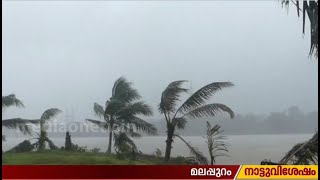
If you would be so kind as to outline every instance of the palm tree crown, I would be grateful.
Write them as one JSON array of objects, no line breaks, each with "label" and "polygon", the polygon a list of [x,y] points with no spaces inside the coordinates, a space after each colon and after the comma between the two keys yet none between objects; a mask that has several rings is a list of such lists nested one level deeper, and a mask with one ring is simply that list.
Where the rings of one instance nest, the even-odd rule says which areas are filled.
[{"label": "palm tree crown", "polygon": [[[119,132],[128,134],[132,137],[138,137],[141,135],[135,131],[139,131],[144,132],[152,135],[156,134],[156,128],[151,124],[138,117],[140,115],[148,116],[152,115],[151,107],[146,104],[142,101],[140,101],[141,97],[137,90],[132,87],[132,83],[128,82],[125,78],[121,77],[117,80],[116,80],[112,89],[112,96],[106,102],[104,107],[98,104],[99,103],[94,103],[94,112],[99,118],[103,118],[104,121],[95,120],[91,119],[86,119],[87,121],[97,125],[102,128],[110,131],[109,136],[109,144],[107,152],[111,154],[111,148],[112,136]],[[122,133],[121,137],[125,136]],[[119,133],[118,135],[115,137],[119,137]]]},{"label": "palm tree crown", "polygon": [[40,132],[37,145],[38,145],[38,149],[41,150],[45,149],[45,142],[48,142],[51,150],[56,148],[52,141],[48,138],[47,134],[48,122],[54,119],[58,114],[62,112],[62,111],[57,108],[51,108],[47,110],[41,115],[41,116],[39,120],[38,119],[40,126]]},{"label": "palm tree crown", "polygon": [[[37,121],[28,119],[16,118],[12,118],[10,119],[3,119],[2,122],[2,126],[11,129],[18,129],[22,132],[26,134],[31,134],[31,131],[29,127],[29,123],[34,124],[40,123]],[[24,105],[20,99],[16,98],[15,94],[9,94],[11,95],[3,96],[2,97],[2,112],[3,112],[9,107],[13,106],[20,107],[24,107]],[[2,140],[5,140],[5,136],[3,134],[2,136]]]},{"label": "palm tree crown", "polygon": [[201,88],[191,95],[180,107],[176,108],[177,104],[179,101],[182,93],[188,92],[188,89],[182,87],[183,83],[188,82],[184,80],[178,80],[180,81],[175,81],[169,84],[163,92],[161,97],[161,101],[159,105],[159,109],[160,113],[164,114],[167,125],[167,144],[166,149],[165,160],[168,161],[170,157],[171,149],[171,145],[173,140],[175,129],[184,129],[187,122],[187,118],[191,119],[211,116],[215,116],[219,112],[227,112],[233,119],[234,115],[232,110],[227,106],[223,104],[217,103],[206,104],[209,99],[218,91],[224,88],[233,86],[232,82],[217,82],[211,83]]}]

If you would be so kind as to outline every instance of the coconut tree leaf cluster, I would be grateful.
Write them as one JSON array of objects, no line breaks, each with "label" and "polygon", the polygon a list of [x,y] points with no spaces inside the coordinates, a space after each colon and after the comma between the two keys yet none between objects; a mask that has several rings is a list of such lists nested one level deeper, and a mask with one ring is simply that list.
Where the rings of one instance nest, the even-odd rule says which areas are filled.
[{"label": "coconut tree leaf cluster", "polygon": [[93,109],[96,116],[102,120],[86,119],[86,121],[98,126],[99,127],[109,131],[109,139],[107,153],[111,153],[113,139],[115,142],[115,147],[118,152],[121,150],[121,145],[127,147],[136,148],[133,142],[130,138],[131,137],[137,138],[141,136],[141,133],[145,133],[151,135],[157,135],[157,129],[150,123],[144,120],[141,116],[151,116],[153,113],[151,107],[141,100],[142,98],[137,89],[133,88],[133,86],[131,82],[128,81],[123,77],[118,78],[113,85],[111,97],[105,102],[105,106],[99,105],[98,103],[94,103]]},{"label": "coconut tree leaf cluster", "polygon": [[[18,118],[12,118],[8,119],[2,119],[2,127],[5,127],[11,129],[18,129],[25,134],[30,134],[32,133],[29,125],[32,124],[37,124],[41,123],[37,120],[28,119]],[[25,107],[22,101],[18,99],[15,95],[16,94],[9,94],[11,95],[3,96],[2,97],[2,113],[4,113],[7,108],[12,107],[17,107],[21,108]],[[5,140],[5,135],[2,135],[2,140]]]},{"label": "coconut tree leaf cluster", "polygon": [[299,143],[292,147],[280,161],[280,163],[284,163],[285,164],[289,163],[290,164],[303,165],[318,164],[318,130],[312,137],[312,138],[305,142]]},{"label": "coconut tree leaf cluster", "polygon": [[[225,88],[235,86],[230,82],[214,82],[204,86],[198,90],[194,93],[182,103],[182,105],[178,106],[179,101],[180,102],[182,94],[186,93],[190,90],[183,87],[183,84],[187,82],[186,80],[178,80],[180,81],[175,81],[169,84],[162,93],[160,103],[158,108],[160,113],[164,115],[167,126],[167,136],[165,154],[165,160],[167,161],[170,159],[173,140],[176,135],[175,133],[176,129],[184,129],[188,120],[192,120],[198,118],[209,117],[213,117],[220,113],[224,112],[230,115],[232,119],[234,116],[234,112],[227,106],[223,104],[219,103],[208,103],[211,97],[217,92]],[[199,156],[200,158],[200,153],[197,153]],[[193,152],[196,153],[196,151]]]},{"label": "coconut tree leaf cluster", "polygon": [[54,143],[49,139],[47,131],[49,125],[48,123],[54,119],[58,114],[62,112],[62,111],[57,108],[50,108],[43,113],[38,121],[39,121],[40,127],[40,132],[38,135],[39,137],[37,138],[38,140],[37,144],[38,150],[44,150],[45,148],[45,143],[47,142],[49,146],[50,149],[58,149],[58,147],[54,145]]},{"label": "coconut tree leaf cluster", "polygon": [[305,34],[306,24],[307,19],[309,20],[310,24],[310,48],[309,55],[313,55],[318,58],[318,0],[301,1],[295,0],[297,1],[289,0],[281,0],[282,5],[288,8],[289,8],[290,2],[296,6],[297,12],[298,17],[302,16],[302,21],[303,25],[302,26],[302,30],[303,34]]}]

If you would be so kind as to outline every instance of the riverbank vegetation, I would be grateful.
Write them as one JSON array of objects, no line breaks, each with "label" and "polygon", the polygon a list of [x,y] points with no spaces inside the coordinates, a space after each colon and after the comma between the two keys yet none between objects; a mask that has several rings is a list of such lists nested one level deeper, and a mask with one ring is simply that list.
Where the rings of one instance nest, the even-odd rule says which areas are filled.
[{"label": "riverbank vegetation", "polygon": [[[141,118],[141,116],[148,116],[152,115],[152,110],[150,106],[140,100],[142,97],[129,81],[122,77],[116,80],[112,89],[112,95],[105,103],[104,107],[95,102],[93,109],[95,114],[104,121],[89,119],[84,120],[108,131],[109,135],[108,148],[106,154],[111,155],[111,148],[114,147],[115,157],[120,160],[135,160],[148,157],[148,160],[153,159],[152,163],[157,163],[170,164],[170,158],[171,146],[174,138],[177,137],[185,142],[191,153],[191,157],[183,158],[183,164],[208,164],[208,160],[198,150],[190,145],[182,137],[175,133],[175,128],[183,129],[188,120],[202,117],[215,116],[221,112],[228,112],[233,119],[234,114],[232,110],[225,105],[217,103],[212,103],[206,104],[214,93],[225,87],[234,86],[229,82],[217,82],[211,83],[201,88],[193,94],[176,110],[175,106],[179,100],[181,94],[189,91],[181,86],[185,81],[175,81],[169,84],[162,94],[159,107],[159,111],[165,115],[168,128],[168,136],[164,158],[161,157],[161,152],[157,152],[156,155],[143,155],[132,138],[138,138],[142,136],[140,132],[145,134],[156,135],[157,131],[153,124],[149,123]],[[64,155],[69,155],[72,159],[72,153],[88,153],[86,149],[73,144],[69,132],[66,132],[66,138],[65,147],[57,147],[50,139],[47,134],[46,129],[48,125],[47,122],[54,119],[61,110],[56,108],[52,108],[45,111],[39,119],[31,120],[23,120],[18,123],[15,122],[15,126],[5,126],[12,128],[26,127],[32,120],[32,124],[40,125],[40,131],[37,138],[37,142],[32,144],[27,140],[21,143],[6,153],[7,158],[7,162],[16,162],[10,158],[12,153],[18,153],[20,156],[11,156],[17,159],[21,158],[21,163],[24,163],[25,156],[28,154],[36,158],[30,158],[35,160],[42,156],[47,144],[49,148],[55,151],[47,151],[49,157],[55,157],[51,154]],[[3,107],[8,107],[8,105],[22,104],[23,103],[14,96],[10,95],[11,99],[7,97],[3,97]],[[211,157],[211,162],[214,163],[213,155],[214,157],[213,134],[211,135],[211,146],[208,146]],[[27,128],[20,128],[22,131]],[[219,150],[220,146],[215,148]],[[29,129],[27,132],[31,133]],[[89,164],[95,162],[88,162]],[[226,146],[224,147],[227,152]]]}]

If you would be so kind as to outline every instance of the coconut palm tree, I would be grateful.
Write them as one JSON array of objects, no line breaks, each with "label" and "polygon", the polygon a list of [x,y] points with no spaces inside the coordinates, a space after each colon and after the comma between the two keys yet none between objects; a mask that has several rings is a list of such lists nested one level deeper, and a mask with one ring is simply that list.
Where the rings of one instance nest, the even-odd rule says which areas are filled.
[{"label": "coconut palm tree", "polygon": [[147,133],[152,135],[156,135],[156,129],[153,125],[138,117],[138,115],[150,116],[152,113],[151,107],[146,104],[142,101],[138,101],[142,98],[141,97],[137,90],[132,87],[132,83],[127,81],[125,78],[121,77],[116,80],[112,89],[112,94],[110,98],[106,102],[104,107],[95,102],[93,108],[95,113],[99,118],[103,119],[103,121],[91,119],[86,119],[87,122],[91,122],[99,127],[109,131],[109,141],[108,146],[107,153],[111,153],[113,135],[118,133],[117,137],[121,137],[121,139],[128,139],[122,134],[118,134],[124,132],[132,137],[137,137],[141,136],[138,131]]},{"label": "coconut palm tree", "polygon": [[40,132],[38,135],[40,136],[36,139],[38,139],[38,141],[36,144],[36,145],[38,148],[38,150],[44,150],[45,148],[45,142],[48,142],[50,149],[57,149],[57,148],[52,141],[48,138],[47,131],[46,131],[48,127],[48,122],[54,119],[58,114],[62,112],[62,111],[57,108],[50,108],[43,113],[38,121],[40,125]]},{"label": "coconut palm tree", "polygon": [[[49,146],[50,149],[58,149],[58,148],[49,138],[47,134],[47,129],[49,125],[48,122],[54,119],[58,114],[62,112],[62,111],[57,108],[51,108],[47,110],[41,115],[40,119],[31,120],[33,124],[39,124],[40,126],[40,132],[38,133],[38,137],[32,139],[37,139],[38,141],[32,144],[32,148],[40,150],[44,150],[45,148],[45,143],[47,142]],[[18,147],[23,145],[23,143],[22,143],[17,146],[12,149],[14,149],[18,148]]]},{"label": "coconut palm tree", "polygon": [[[29,125],[30,123],[35,124],[39,123],[39,122],[35,120],[16,118],[12,118],[10,119],[6,119],[2,120],[2,126],[11,129],[18,129],[22,132],[26,134],[31,134],[31,129],[30,131]],[[19,108],[24,107],[24,104],[17,98],[16,98],[15,94],[9,94],[11,95],[3,96],[2,97],[2,112],[4,112],[7,108],[12,106],[19,107]],[[2,140],[5,140],[5,136],[3,134],[2,136]]]},{"label": "coconut palm tree", "polygon": [[162,92],[161,101],[159,105],[159,109],[160,113],[164,115],[166,121],[167,127],[167,135],[165,155],[165,161],[169,161],[170,157],[173,139],[175,135],[175,129],[184,129],[187,122],[187,119],[191,119],[211,116],[212,117],[218,113],[223,111],[229,114],[233,119],[234,115],[232,110],[227,106],[223,104],[218,103],[206,104],[210,97],[218,91],[224,88],[233,86],[232,82],[217,82],[211,83],[201,88],[191,95],[180,107],[176,108],[177,104],[182,93],[188,92],[188,89],[181,87],[187,81],[183,80],[175,81],[169,84],[166,89]]}]

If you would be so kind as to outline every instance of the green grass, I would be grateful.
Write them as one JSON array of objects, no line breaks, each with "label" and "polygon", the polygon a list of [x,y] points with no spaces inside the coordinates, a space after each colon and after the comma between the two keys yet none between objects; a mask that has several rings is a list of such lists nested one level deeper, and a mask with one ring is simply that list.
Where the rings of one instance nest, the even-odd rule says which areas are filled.
[{"label": "green grass", "polygon": [[37,152],[15,153],[3,153],[2,164],[5,165],[90,165],[94,164],[101,165],[103,164],[108,165],[108,164],[113,165],[125,165],[129,164],[136,165],[149,165],[155,163],[145,160],[137,160],[133,161],[127,160],[122,160],[118,159],[115,155],[107,155],[104,153],[77,152],[53,151],[44,151],[42,152]]}]

